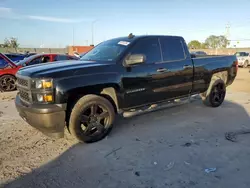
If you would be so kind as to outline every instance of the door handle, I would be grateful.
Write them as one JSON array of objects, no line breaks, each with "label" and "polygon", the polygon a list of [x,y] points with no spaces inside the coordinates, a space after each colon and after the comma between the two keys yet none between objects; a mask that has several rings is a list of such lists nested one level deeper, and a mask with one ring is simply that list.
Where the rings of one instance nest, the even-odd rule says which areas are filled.
[{"label": "door handle", "polygon": [[169,69],[164,68],[161,68],[157,69],[157,72],[165,72]]},{"label": "door handle", "polygon": [[192,68],[192,66],[190,65],[185,65],[184,64],[183,69],[189,68]]}]

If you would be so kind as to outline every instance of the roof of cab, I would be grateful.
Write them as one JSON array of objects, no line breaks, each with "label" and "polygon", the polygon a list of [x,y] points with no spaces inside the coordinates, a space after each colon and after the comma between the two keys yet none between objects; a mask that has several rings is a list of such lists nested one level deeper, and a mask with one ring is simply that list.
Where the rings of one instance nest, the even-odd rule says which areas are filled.
[{"label": "roof of cab", "polygon": [[128,37],[130,36],[125,37],[121,37],[110,39],[111,40],[120,40],[131,41],[131,42],[138,39],[142,38],[155,37],[172,37],[179,38],[183,38],[182,36],[178,36],[164,35],[133,35],[133,37]]}]

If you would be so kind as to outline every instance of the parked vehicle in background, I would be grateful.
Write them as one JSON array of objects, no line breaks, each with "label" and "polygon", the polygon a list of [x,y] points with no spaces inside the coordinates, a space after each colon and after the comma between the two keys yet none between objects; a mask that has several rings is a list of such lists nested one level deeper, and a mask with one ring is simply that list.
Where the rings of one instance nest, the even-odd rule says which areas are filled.
[{"label": "parked vehicle in background", "polygon": [[40,64],[50,62],[60,61],[71,60],[77,60],[77,58],[76,57],[62,54],[39,54],[31,56],[18,62],[14,62],[11,60],[5,55],[0,53],[0,90],[3,91],[12,91],[16,89],[15,80],[16,82],[16,77],[15,75],[18,70],[22,67],[27,66]]},{"label": "parked vehicle in background", "polygon": [[131,34],[127,37],[123,37],[105,41],[86,53],[80,60],[73,63],[69,61],[41,66],[24,67],[17,72],[17,84],[19,92],[16,97],[15,103],[20,116],[31,125],[47,135],[55,138],[59,138],[64,136],[65,125],[67,125],[70,132],[73,135],[80,141],[89,143],[103,139],[112,129],[116,114],[120,114],[126,117],[130,117],[166,107],[172,104],[178,104],[179,102],[188,100],[192,95],[200,94],[205,105],[213,107],[218,107],[223,103],[226,93],[226,87],[234,82],[237,72],[237,60],[235,56],[212,56],[195,58],[191,58],[187,45],[182,37],[166,36],[135,36]]},{"label": "parked vehicle in background", "polygon": [[11,60],[15,62],[17,62],[26,58],[27,58],[32,55],[34,55],[37,53],[27,53],[23,54],[19,53],[5,53],[6,56]]},{"label": "parked vehicle in background", "polygon": [[11,53],[5,53],[5,57],[6,55],[10,60],[14,61],[18,61],[22,60],[27,56],[25,54]]},{"label": "parked vehicle in background", "polygon": [[18,66],[6,56],[4,54],[0,53],[0,91],[12,91],[16,89],[16,84],[15,86],[16,79],[15,75],[20,68],[22,67],[20,66]]},{"label": "parked vehicle in background", "polygon": [[80,58],[80,54],[78,52],[74,52],[74,56],[78,58]]},{"label": "parked vehicle in background", "polygon": [[250,64],[250,53],[248,52],[236,52],[235,54],[237,58],[238,62],[238,64],[240,67],[247,68]]},{"label": "parked vehicle in background", "polygon": [[207,53],[203,51],[193,51],[192,50],[191,55],[193,58],[195,57],[198,57],[207,56]]},{"label": "parked vehicle in background", "polygon": [[16,63],[16,65],[25,66],[35,65],[38,64],[50,62],[57,61],[72,60],[76,60],[80,58],[78,58],[73,56],[62,54],[36,54],[22,60]]}]

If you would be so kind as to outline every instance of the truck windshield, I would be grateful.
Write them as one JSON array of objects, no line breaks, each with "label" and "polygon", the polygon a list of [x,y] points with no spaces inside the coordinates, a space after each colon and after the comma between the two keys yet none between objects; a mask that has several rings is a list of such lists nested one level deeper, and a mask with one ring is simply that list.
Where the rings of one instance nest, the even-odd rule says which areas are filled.
[{"label": "truck windshield", "polygon": [[131,43],[127,41],[123,41],[115,39],[116,40],[109,40],[101,43],[81,57],[80,60],[86,60],[91,61],[89,60],[98,61],[114,61],[127,47],[127,46]]},{"label": "truck windshield", "polygon": [[244,52],[236,52],[235,54],[237,57],[242,56],[247,56],[248,54]]}]

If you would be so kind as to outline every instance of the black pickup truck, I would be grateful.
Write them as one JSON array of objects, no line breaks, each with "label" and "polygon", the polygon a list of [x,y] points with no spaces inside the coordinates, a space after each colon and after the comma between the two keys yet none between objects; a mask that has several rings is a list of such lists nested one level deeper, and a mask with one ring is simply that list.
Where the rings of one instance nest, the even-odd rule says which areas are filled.
[{"label": "black pickup truck", "polygon": [[238,65],[236,56],[211,56],[196,58],[191,58],[190,54],[185,41],[182,37],[174,36],[135,36],[131,34],[127,37],[117,38],[105,41],[98,45],[86,54],[78,61],[59,62],[25,67],[19,70],[16,75],[17,79],[17,87],[19,91],[16,97],[15,103],[20,116],[32,126],[49,136],[56,138],[60,138],[64,136],[65,127],[80,141],[88,143],[97,141],[103,139],[111,130],[117,113],[125,117],[129,117],[168,106],[170,104],[175,104],[186,99],[195,94],[200,94],[204,103],[209,106],[216,107],[220,106],[224,100],[226,92],[226,87],[233,82],[237,74]]}]

